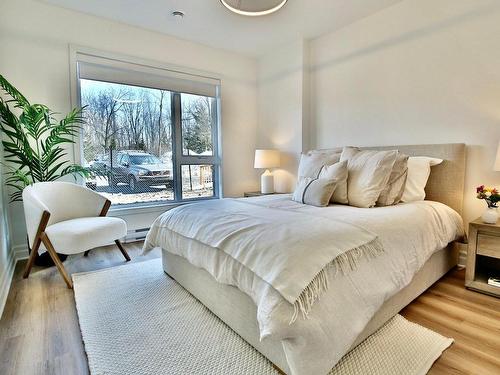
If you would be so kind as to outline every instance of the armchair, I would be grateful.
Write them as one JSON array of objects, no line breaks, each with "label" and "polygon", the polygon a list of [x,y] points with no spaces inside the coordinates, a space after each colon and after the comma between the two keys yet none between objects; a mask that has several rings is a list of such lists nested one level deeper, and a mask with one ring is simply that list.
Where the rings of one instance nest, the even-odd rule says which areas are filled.
[{"label": "armchair", "polygon": [[106,245],[114,241],[127,261],[131,259],[119,241],[127,232],[126,222],[120,218],[106,217],[111,203],[108,199],[93,191],[77,184],[65,182],[40,182],[27,187],[23,191],[23,202],[29,243],[31,247],[31,253],[23,277],[27,279],[40,249],[46,249],[70,290],[73,284],[56,252],[69,255],[85,252],[93,248]]}]

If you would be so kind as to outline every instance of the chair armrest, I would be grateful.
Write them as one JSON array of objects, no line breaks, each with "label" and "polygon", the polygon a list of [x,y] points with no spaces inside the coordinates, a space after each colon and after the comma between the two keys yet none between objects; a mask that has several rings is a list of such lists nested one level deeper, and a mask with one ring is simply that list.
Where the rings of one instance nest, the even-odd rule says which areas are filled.
[{"label": "chair armrest", "polygon": [[103,206],[99,215],[100,216],[106,216],[112,203],[109,199],[106,199],[106,200]]}]

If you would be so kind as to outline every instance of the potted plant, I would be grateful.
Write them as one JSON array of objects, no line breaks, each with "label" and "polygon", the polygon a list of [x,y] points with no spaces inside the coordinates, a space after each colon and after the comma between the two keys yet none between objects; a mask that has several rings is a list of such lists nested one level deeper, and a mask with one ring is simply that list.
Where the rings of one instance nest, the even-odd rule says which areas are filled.
[{"label": "potted plant", "polygon": [[32,104],[12,85],[0,74],[0,87],[7,98],[0,97],[0,128],[2,133],[1,140],[3,146],[6,171],[6,185],[11,188],[10,198],[11,202],[22,200],[22,192],[25,187],[36,182],[54,181],[66,175],[88,177],[92,174],[90,169],[71,163],[63,146],[74,143],[73,137],[78,134],[83,120],[81,108],[76,108],[70,111],[66,116],[59,120],[55,118],[56,113],[43,104]]},{"label": "potted plant", "polygon": [[487,188],[483,185],[476,188],[477,198],[485,200],[487,204],[487,210],[483,213],[481,218],[484,223],[491,224],[495,224],[498,219],[498,213],[497,211],[498,203],[500,200],[500,194],[496,188]]}]

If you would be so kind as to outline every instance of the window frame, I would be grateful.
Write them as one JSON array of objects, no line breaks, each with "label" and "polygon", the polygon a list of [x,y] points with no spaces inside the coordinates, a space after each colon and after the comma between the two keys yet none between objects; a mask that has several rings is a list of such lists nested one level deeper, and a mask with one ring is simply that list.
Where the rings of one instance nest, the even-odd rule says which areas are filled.
[{"label": "window frame", "polygon": [[[174,197],[180,197],[179,201],[187,201],[219,198],[217,186],[219,181],[217,169],[220,164],[218,156],[218,131],[217,121],[214,121],[214,127],[211,132],[213,149],[212,152],[213,155],[184,155],[183,150],[182,108],[182,93],[173,92],[171,97],[172,115],[174,122],[172,125],[173,151],[172,155],[174,170],[174,181],[181,181],[178,183],[174,183]],[[182,165],[213,165],[213,187],[214,195],[211,197],[205,197],[182,199]],[[219,107],[217,104],[215,116],[217,120]],[[176,111],[178,115],[173,115]]]},{"label": "window frame", "polygon": [[[181,68],[165,64],[117,54],[104,52],[85,47],[70,45],[70,67],[71,77],[70,81],[71,91],[71,103],[73,107],[81,107],[81,96],[80,77],[78,69],[78,55],[82,54],[138,66],[149,68],[155,71],[177,72],[195,77],[206,77],[213,80],[217,80],[216,93],[215,117],[212,130],[213,155],[183,155],[181,92],[174,91],[166,87],[162,88],[171,93],[172,129],[172,156],[174,187],[174,200],[156,201],[118,205],[111,204],[110,212],[133,212],[142,210],[161,209],[203,200],[219,199],[223,196],[222,171],[222,160],[221,113],[221,79],[210,73],[187,68]],[[213,196],[207,197],[198,197],[183,199],[182,194],[182,174],[181,169],[183,165],[212,165]],[[83,165],[83,128],[74,138],[73,153],[75,162]],[[112,80],[108,82],[127,85],[129,83],[122,83]],[[178,116],[174,115],[174,111],[178,111]],[[85,184],[80,178],[79,183]],[[149,87],[146,83],[143,87]]]}]

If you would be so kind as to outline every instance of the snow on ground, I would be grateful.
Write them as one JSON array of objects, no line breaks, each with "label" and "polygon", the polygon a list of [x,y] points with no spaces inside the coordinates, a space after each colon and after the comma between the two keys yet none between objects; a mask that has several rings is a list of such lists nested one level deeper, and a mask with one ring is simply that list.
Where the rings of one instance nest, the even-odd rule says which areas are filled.
[{"label": "snow on ground", "polygon": [[[148,203],[162,201],[173,201],[174,197],[173,191],[164,189],[166,190],[153,191],[149,191],[137,193],[126,193],[120,192],[116,193],[104,192],[99,193],[111,200],[114,205],[120,205],[140,203]],[[202,197],[209,197],[213,196],[213,191],[210,189],[201,189],[185,192],[183,194],[183,199],[186,199]]]},{"label": "snow on ground", "polygon": [[[139,191],[135,192],[130,190],[128,184],[119,183],[117,186],[109,186],[107,178],[99,177],[87,182],[89,187],[109,199],[115,205],[121,205],[141,203],[162,202],[175,200],[173,190],[165,187],[165,185],[155,186],[138,186]],[[194,189],[190,189],[189,180],[183,182],[183,199],[189,199],[203,197],[213,197],[213,192],[212,183],[208,183],[203,186],[194,180],[192,185]]]}]

